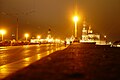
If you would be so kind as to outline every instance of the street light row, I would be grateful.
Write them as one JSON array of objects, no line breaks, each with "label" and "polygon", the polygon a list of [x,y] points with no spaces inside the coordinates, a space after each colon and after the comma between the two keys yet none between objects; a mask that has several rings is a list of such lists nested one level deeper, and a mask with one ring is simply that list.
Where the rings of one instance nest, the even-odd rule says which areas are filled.
[{"label": "street light row", "polygon": [[[77,39],[77,23],[79,19],[78,16],[74,16],[73,19],[75,23],[75,36]],[[0,33],[2,37],[2,42],[3,40],[3,35],[6,34],[6,31],[2,29],[1,31],[0,29]],[[26,42],[29,36],[29,34],[27,33],[24,35],[26,39]],[[42,37],[38,35],[37,38],[40,39]]]},{"label": "street light row", "polygon": [[[6,30],[2,29],[0,31],[2,42],[4,39],[4,34],[6,34]],[[27,42],[29,36],[29,35],[30,34],[26,33],[24,35],[26,39]],[[39,35],[36,37],[39,39],[42,37]]]},{"label": "street light row", "polygon": [[[77,23],[79,19],[78,16],[74,16],[73,19],[75,23],[75,37],[77,37]],[[0,30],[0,33],[2,37],[2,41],[3,41],[3,37],[5,33],[6,35],[6,30],[2,30],[4,29]],[[26,42],[29,36],[28,32],[27,34],[26,32],[25,35],[24,35],[26,39]],[[40,39],[42,37],[38,35],[37,38]]]},{"label": "street light row", "polygon": [[[25,35],[24,35],[26,39],[26,42],[29,36],[28,32],[27,34],[26,32]],[[42,37],[39,35],[38,34],[37,39],[40,39]]]}]

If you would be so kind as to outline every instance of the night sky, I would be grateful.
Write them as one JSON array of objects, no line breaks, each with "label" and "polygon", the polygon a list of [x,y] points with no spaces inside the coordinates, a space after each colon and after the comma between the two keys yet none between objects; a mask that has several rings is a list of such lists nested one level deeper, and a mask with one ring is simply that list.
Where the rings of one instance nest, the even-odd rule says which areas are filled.
[{"label": "night sky", "polygon": [[[19,21],[19,38],[23,38],[24,33],[28,32],[29,34],[30,32],[31,37],[36,35],[41,33],[42,37],[46,37],[48,29],[51,28],[52,33],[53,37],[57,38],[61,38],[63,39],[66,37],[70,37],[73,33],[74,35],[74,23],[72,19],[73,14],[74,16],[75,10],[75,0],[0,0],[0,28],[4,28],[7,29],[7,34],[5,35],[10,35],[13,33],[15,33],[16,25],[16,17],[18,17]],[[120,0],[79,0],[77,1],[77,5],[78,15],[82,18],[85,18],[89,25],[90,23],[92,27],[95,33],[99,33],[103,35],[107,35],[108,40],[111,41],[120,40]],[[82,19],[78,23],[78,31],[79,36],[81,36],[81,32],[82,26],[81,27],[82,21]]]}]

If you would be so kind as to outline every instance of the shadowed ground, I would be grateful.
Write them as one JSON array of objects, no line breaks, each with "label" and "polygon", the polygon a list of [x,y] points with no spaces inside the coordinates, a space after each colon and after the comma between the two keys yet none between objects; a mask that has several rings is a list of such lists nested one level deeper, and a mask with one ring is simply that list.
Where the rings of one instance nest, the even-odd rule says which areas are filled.
[{"label": "shadowed ground", "polygon": [[99,46],[89,45],[73,44],[64,50],[55,52],[54,53],[49,55],[50,56],[45,57],[42,59],[21,70],[11,75],[4,79],[5,80],[120,80],[120,48],[112,48],[104,46]]}]

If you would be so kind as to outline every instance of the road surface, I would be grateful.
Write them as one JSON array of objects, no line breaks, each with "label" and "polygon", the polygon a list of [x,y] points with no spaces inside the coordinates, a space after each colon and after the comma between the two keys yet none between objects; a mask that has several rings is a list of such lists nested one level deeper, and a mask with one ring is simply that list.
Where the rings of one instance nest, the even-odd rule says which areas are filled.
[{"label": "road surface", "polygon": [[66,47],[61,46],[61,48],[59,45],[55,45],[51,44],[52,45],[48,44],[44,44],[40,45],[34,45],[18,46],[12,46],[4,47],[0,47],[0,79],[1,79],[5,77],[12,73],[13,73],[18,70],[25,67],[38,60],[45,56],[46,56],[55,51],[64,49]]}]

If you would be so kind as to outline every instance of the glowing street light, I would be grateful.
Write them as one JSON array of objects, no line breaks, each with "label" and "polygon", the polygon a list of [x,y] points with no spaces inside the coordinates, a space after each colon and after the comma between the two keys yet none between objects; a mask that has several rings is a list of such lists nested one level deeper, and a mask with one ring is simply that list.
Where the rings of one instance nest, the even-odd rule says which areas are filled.
[{"label": "glowing street light", "polygon": [[40,39],[42,37],[39,35],[38,34],[37,39]]},{"label": "glowing street light", "polygon": [[2,42],[3,40],[3,35],[7,33],[6,32],[5,30],[0,30],[0,34],[2,35]]},{"label": "glowing street light", "polygon": [[78,20],[78,16],[74,16],[74,19],[73,17],[74,22],[77,22]]},{"label": "glowing street light", "polygon": [[105,38],[108,36],[104,35],[104,39]]},{"label": "glowing street light", "polygon": [[29,36],[29,34],[27,33],[25,34],[26,42]]},{"label": "glowing street light", "polygon": [[107,37],[108,36],[104,35],[105,42],[107,45]]},{"label": "glowing street light", "polygon": [[[2,15],[6,15],[11,16],[16,18],[16,23],[17,21],[16,25],[17,23],[16,28],[16,41],[20,40],[19,39],[19,17],[18,19],[19,14],[18,13],[12,14],[10,14],[5,12],[1,12]],[[24,16],[29,15],[33,13],[35,11],[31,10],[33,11],[26,12],[22,15],[26,15]]]},{"label": "glowing street light", "polygon": [[75,38],[77,38],[77,23],[79,19],[78,16],[74,16],[73,19],[75,23]]}]

